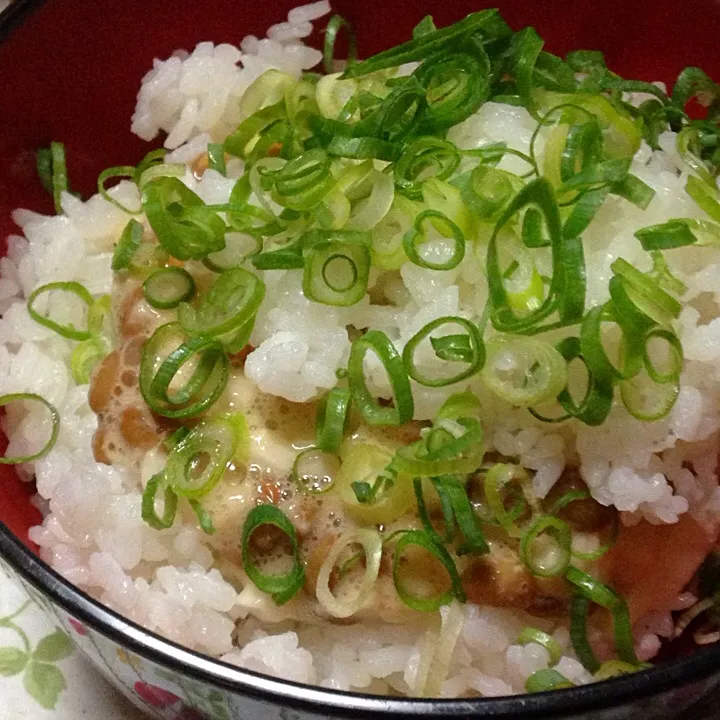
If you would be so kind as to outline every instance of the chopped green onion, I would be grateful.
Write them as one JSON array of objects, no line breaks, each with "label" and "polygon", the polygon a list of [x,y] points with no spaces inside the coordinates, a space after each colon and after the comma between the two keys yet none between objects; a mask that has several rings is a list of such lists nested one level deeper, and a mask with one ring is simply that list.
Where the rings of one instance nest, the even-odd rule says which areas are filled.
[{"label": "chopped green onion", "polygon": [[[305,580],[305,569],[300,557],[300,550],[296,532],[294,526],[280,509],[272,505],[262,505],[253,508],[248,515],[243,526],[241,545],[243,567],[248,577],[254,585],[263,592],[270,594],[277,605],[282,605],[291,599],[301,588]],[[288,572],[271,574],[263,572],[258,566],[251,556],[250,542],[255,530],[265,526],[273,526],[286,535],[292,546],[292,567]]]},{"label": "chopped green onion", "polygon": [[224,146],[219,143],[209,143],[207,147],[208,161],[208,168],[217,172],[224,176],[227,175]]},{"label": "chopped green onion", "polygon": [[614,275],[609,284],[610,293],[619,320],[640,329],[654,324],[667,325],[679,316],[682,309],[682,304],[658,286],[654,279],[634,267],[622,258],[618,258],[610,265]]},{"label": "chopped green onion", "polygon": [[432,479],[441,497],[446,497],[451,507],[458,526],[464,538],[464,543],[456,549],[459,556],[467,554],[483,554],[489,552],[489,547],[483,535],[481,527],[470,503],[464,483],[456,476],[447,475]]},{"label": "chopped green onion", "polygon": [[[435,612],[455,598],[464,603],[466,598],[460,577],[454,562],[448,551],[441,545],[435,542],[426,532],[418,530],[408,530],[399,536],[394,550],[392,568],[394,585],[400,599],[411,608],[417,610],[425,612]],[[445,568],[449,576],[450,586],[446,591],[429,596],[414,592],[409,582],[403,582],[402,576],[403,558],[403,551],[412,546],[419,547],[426,551],[441,563]]]},{"label": "chopped green onion", "polygon": [[49,148],[43,148],[37,151],[36,157],[38,174],[44,188],[53,196],[55,209],[57,214],[62,214],[62,192],[69,192],[69,188],[66,165],[65,147],[63,143],[53,141]]},{"label": "chopped green onion", "polygon": [[[626,601],[612,589],[575,567],[569,567],[565,577],[574,587],[577,594],[573,604],[571,634],[571,638],[579,659],[590,672],[596,672],[600,666],[594,656],[587,640],[586,620],[588,607],[587,602],[592,602],[610,611],[613,617],[616,648],[620,659],[634,665],[639,664],[635,653],[629,611]],[[576,639],[580,639],[580,652],[575,644]],[[577,604],[582,600],[586,602]]]},{"label": "chopped green onion", "polygon": [[490,468],[485,479],[484,486],[487,502],[496,520],[509,536],[516,538],[523,538],[524,532],[516,525],[514,513],[508,512],[505,505],[504,492],[512,482],[519,483],[523,495],[528,502],[531,500],[531,491],[529,487],[529,478],[526,471],[519,466],[500,463],[496,463]]},{"label": "chopped green onion", "polygon": [[[407,232],[403,239],[403,247],[408,257],[412,262],[421,267],[436,270],[449,270],[458,266],[465,256],[465,236],[458,226],[443,213],[435,210],[425,210],[416,217],[412,231]],[[451,256],[438,262],[427,257],[428,253],[424,256],[420,254],[418,245],[432,240],[428,235],[426,228],[429,224],[441,237],[453,240],[453,248]]]},{"label": "chopped green onion", "polygon": [[312,447],[304,450],[297,455],[292,468],[292,477],[298,487],[304,494],[320,495],[330,490],[334,487],[340,466],[336,456],[319,448]]},{"label": "chopped green onion", "polygon": [[423,111],[422,126],[431,132],[442,132],[470,117],[490,96],[490,61],[481,47],[477,46],[474,55],[463,53],[450,53],[427,59],[415,71],[413,75],[425,89],[426,106]]},{"label": "chopped green onion", "polygon": [[[29,393],[13,393],[0,396],[0,407],[4,407],[14,402],[22,401],[25,402],[37,402],[44,406],[49,412],[51,427],[48,439],[39,451],[30,453],[26,455],[9,457],[5,456],[0,458],[0,464],[19,464],[31,462],[41,458],[51,451],[57,440],[60,427],[60,415],[57,408],[39,394]],[[35,424],[34,429],[39,425]]]},{"label": "chopped green onion", "polygon": [[[337,539],[328,552],[319,571],[316,586],[316,595],[320,606],[335,618],[350,618],[368,604],[375,583],[379,574],[383,548],[382,540],[376,529],[358,529],[346,532]],[[330,590],[331,574],[337,562],[350,546],[361,544],[364,563],[364,572],[357,592],[350,598],[345,597],[339,598]]]},{"label": "chopped green onion", "polygon": [[350,401],[350,391],[344,388],[335,387],[331,389],[318,405],[316,424],[316,445],[325,452],[337,452],[342,442],[349,411]]},{"label": "chopped green onion", "polygon": [[199,423],[171,449],[164,470],[166,482],[175,494],[192,499],[198,499],[210,492],[222,478],[226,469],[233,460],[242,461],[246,460],[249,452],[249,433],[246,420],[241,413],[226,416],[206,419]]},{"label": "chopped green onion", "polygon": [[[457,383],[474,375],[481,370],[485,360],[485,349],[479,329],[471,322],[457,315],[437,318],[426,325],[407,342],[403,352],[403,362],[409,377],[422,385],[430,387],[441,387]],[[457,373],[447,377],[443,376],[436,378],[430,377],[418,368],[416,357],[422,343],[428,336],[437,357],[443,360],[458,361],[467,365]],[[446,325],[457,325],[467,331],[467,335],[457,335],[438,338],[430,337],[431,333]],[[444,342],[439,352],[437,341],[446,341],[448,337],[452,338],[452,344]],[[463,350],[460,354],[457,350],[458,346]]]},{"label": "chopped green onion", "polygon": [[[557,400],[569,416],[573,417],[590,426],[596,426],[602,424],[611,412],[614,395],[613,378],[601,372],[597,373],[590,365],[582,352],[582,345],[581,340],[575,337],[568,337],[559,343],[557,348],[562,357],[569,363],[574,360],[581,360],[587,369],[587,385],[584,396],[579,402],[575,400],[567,386],[558,393]],[[599,352],[593,357],[596,361],[600,356]]]},{"label": "chopped green onion", "polygon": [[[413,502],[413,487],[411,478],[403,474],[390,472],[389,467],[393,459],[392,454],[385,449],[373,444],[348,440],[341,450],[341,467],[336,481],[343,506],[349,515],[358,522],[365,525],[387,524],[395,521],[408,512]],[[360,502],[358,495],[358,486],[367,486],[368,493],[367,502]],[[392,482],[387,482],[392,476]]]},{"label": "chopped green onion", "polygon": [[472,418],[461,417],[456,419],[447,419],[439,420],[434,427],[416,442],[402,447],[397,452],[392,464],[399,472],[403,472],[413,477],[437,477],[442,475],[465,474],[473,472],[480,467],[485,450],[482,427],[479,421]]},{"label": "chopped green onion", "polygon": [[334,59],[335,45],[337,40],[337,36],[342,27],[346,28],[348,37],[348,66],[352,66],[352,64],[357,58],[357,43],[355,33],[351,24],[340,15],[336,14],[330,18],[326,27],[325,34],[323,57],[323,66],[326,73],[330,73],[334,72]]},{"label": "chopped green onion", "polygon": [[567,382],[567,374],[566,363],[560,352],[547,342],[534,338],[521,336],[490,342],[486,345],[487,357],[481,376],[486,386],[502,399],[516,406],[530,407],[555,397],[562,391]]},{"label": "chopped green onion", "polygon": [[[27,312],[34,321],[68,339],[83,341],[91,337],[90,329],[78,329],[72,322],[66,325],[52,320],[48,315],[38,312],[34,307],[39,297],[48,293],[65,293],[74,296],[87,305],[88,312],[94,301],[92,296],[82,284],[75,282],[53,282],[41,286],[33,291],[27,301]],[[47,303],[54,306],[56,301],[50,302],[49,297]]]},{"label": "chopped green onion", "polygon": [[679,219],[674,219],[665,223],[644,228],[635,232],[635,236],[640,240],[643,249],[647,251],[672,249],[687,246],[696,243],[697,239],[686,221]]},{"label": "chopped green onion", "polygon": [[202,260],[204,265],[214,272],[220,272],[242,266],[247,259],[255,257],[262,249],[262,236],[256,232],[227,232],[225,236],[225,249],[209,254]]},{"label": "chopped green onion", "polygon": [[525,627],[522,631],[517,640],[517,644],[524,645],[534,643],[538,644],[545,648],[549,655],[550,665],[556,665],[561,659],[563,654],[563,650],[560,644],[549,634],[533,627]]},{"label": "chopped green onion", "polygon": [[[552,187],[546,179],[540,178],[529,183],[515,196],[498,221],[487,250],[487,269],[491,306],[491,319],[494,327],[500,331],[517,333],[534,330],[557,309],[561,323],[578,321],[584,313],[585,295],[585,267],[582,241],[577,238],[564,237],[562,229],[559,210]],[[501,231],[526,206],[540,211],[552,251],[553,274],[546,299],[529,313],[518,316],[512,308],[504,280],[504,272],[501,266],[499,246]]]},{"label": "chopped green onion", "polygon": [[[370,330],[353,342],[348,363],[348,381],[353,402],[368,424],[373,425],[401,425],[412,419],[414,412],[414,404],[409,379],[401,357],[393,344],[386,334],[378,330]],[[383,365],[391,385],[394,402],[394,407],[384,407],[375,400],[367,385],[365,377],[365,358],[368,352],[372,352]]]},{"label": "chopped green onion", "polygon": [[508,37],[512,32],[499,15],[498,10],[492,9],[473,13],[453,25],[420,35],[405,43],[366,59],[352,64],[345,72],[345,77],[358,77],[410,62],[421,61],[437,51],[456,46],[458,42],[475,34],[488,39],[502,39]]},{"label": "chopped green onion", "polygon": [[200,197],[188,188],[176,177],[165,176],[148,181],[142,188],[142,206],[149,222],[157,236],[160,245],[173,256],[181,260],[200,259],[212,252],[222,250],[225,245],[224,236],[226,228],[225,224],[215,211],[207,207]]},{"label": "chopped green onion", "polygon": [[413,487],[417,504],[418,514],[425,530],[431,537],[434,541],[440,544],[448,544],[454,541],[455,533],[455,517],[449,495],[443,491],[441,483],[435,481],[435,479],[431,479],[429,484],[434,488],[438,495],[441,504],[444,526],[444,530],[442,534],[435,529],[428,510],[423,490],[424,481],[420,478],[413,478]]},{"label": "chopped green onion", "polygon": [[105,170],[99,175],[97,184],[100,195],[108,202],[129,215],[136,215],[141,212],[141,208],[133,209],[127,207],[110,195],[106,188],[106,184],[108,180],[116,178],[127,178],[135,181],[137,169],[133,166],[115,166]]},{"label": "chopped green onion", "polygon": [[348,231],[314,231],[304,236],[303,243],[304,270],[303,277],[303,292],[307,298],[326,305],[339,306],[349,306],[357,303],[366,295],[370,268],[370,237],[367,233]]},{"label": "chopped green onion", "polygon": [[442,139],[433,137],[421,137],[408,144],[394,166],[395,181],[398,188],[410,197],[417,199],[421,197],[421,187],[423,182],[431,177],[436,177],[443,180],[448,179],[455,171],[459,165],[461,159],[459,151],[454,144]]},{"label": "chopped green onion", "polygon": [[[520,546],[520,556],[522,561],[535,576],[542,577],[551,577],[565,574],[570,563],[571,555],[572,534],[569,525],[564,521],[551,515],[544,515],[539,517],[523,536]],[[542,539],[552,535],[554,547],[542,547],[539,552],[535,549],[542,543]]]},{"label": "chopped green onion", "polygon": [[530,693],[543,692],[565,688],[575,687],[573,683],[555,669],[550,668],[548,669],[542,669],[533,673],[528,678],[525,685],[526,692]]},{"label": "chopped green onion", "polygon": [[601,681],[636,672],[641,669],[652,667],[648,663],[633,664],[617,660],[611,660],[603,663],[600,667],[594,674],[595,681]]},{"label": "chopped green onion", "polygon": [[157,309],[172,309],[193,297],[195,290],[195,283],[193,277],[183,268],[171,266],[156,270],[143,282],[143,294],[148,303]]},{"label": "chopped green onion", "polygon": [[[228,381],[228,358],[219,342],[205,336],[188,338],[178,323],[169,323],[158,328],[145,343],[140,368],[140,390],[146,402],[155,413],[170,418],[189,418],[200,414],[214,403],[222,393]],[[176,379],[182,381],[178,388]]]},{"label": "chopped green onion", "polygon": [[87,340],[80,342],[74,347],[70,357],[71,374],[75,383],[79,385],[83,385],[89,383],[92,372],[95,366],[104,358],[107,353],[107,349],[104,343],[94,336]]},{"label": "chopped green onion", "polygon": [[223,339],[243,327],[254,318],[265,294],[265,285],[256,275],[243,268],[233,268],[222,272],[215,278],[212,285],[196,308],[186,303],[179,304],[178,317],[180,323],[187,333],[198,336]]},{"label": "chopped green onion", "polygon": [[131,219],[123,230],[114,250],[111,264],[112,270],[116,272],[129,267],[132,259],[141,244],[144,231],[142,224],[135,219]]},{"label": "chopped green onion", "polygon": [[[170,528],[173,524],[177,513],[178,497],[167,484],[164,473],[161,472],[151,477],[147,484],[142,496],[142,520],[154,529],[159,530]],[[162,489],[164,493],[164,505],[162,517],[158,515],[155,507],[157,492]]]}]

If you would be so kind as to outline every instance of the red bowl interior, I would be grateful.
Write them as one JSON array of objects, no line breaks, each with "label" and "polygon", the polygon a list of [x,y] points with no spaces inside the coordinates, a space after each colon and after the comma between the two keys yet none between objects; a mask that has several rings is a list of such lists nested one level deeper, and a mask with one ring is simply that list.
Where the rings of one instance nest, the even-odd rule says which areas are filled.
[{"label": "red bowl interior", "polygon": [[[268,26],[285,18],[286,11],[303,0],[276,0],[242,3],[237,0],[126,0],[118,1],[49,0],[0,46],[0,70],[3,80],[0,96],[0,159],[0,252],[4,252],[6,235],[15,230],[10,217],[11,209],[21,206],[52,213],[52,205],[36,178],[33,152],[53,139],[65,142],[72,188],[91,194],[98,173],[107,166],[137,162],[150,147],[130,133],[130,119],[141,77],[151,66],[154,57],[166,57],[176,48],[192,49],[197,42],[207,40],[236,43],[246,34],[262,35]],[[513,28],[534,25],[547,42],[546,47],[557,54],[580,48],[604,50],[610,67],[625,75],[672,83],[680,70],[687,65],[698,65],[720,80],[720,56],[717,52],[717,40],[720,36],[720,3],[708,0],[609,0],[599,3],[552,0],[501,0],[497,3],[467,0],[409,3],[404,0],[334,0],[334,9],[353,21],[358,32],[360,51],[364,56],[407,38],[413,26],[425,12],[431,12],[440,26],[452,22],[477,9],[498,4]],[[30,501],[30,486],[20,482],[10,466],[0,466],[0,519],[26,542],[28,528],[39,521],[39,514]]]}]

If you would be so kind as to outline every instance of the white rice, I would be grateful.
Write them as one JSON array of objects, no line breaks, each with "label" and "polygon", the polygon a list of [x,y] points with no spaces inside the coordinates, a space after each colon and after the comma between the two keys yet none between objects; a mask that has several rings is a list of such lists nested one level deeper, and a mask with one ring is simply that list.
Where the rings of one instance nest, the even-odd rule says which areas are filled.
[{"label": "white rice", "polygon": [[[10,237],[8,257],[0,259],[0,393],[28,391],[41,394],[57,407],[63,417],[59,442],[45,458],[20,470],[25,478],[34,475],[46,518],[30,535],[46,560],[73,582],[137,622],[165,636],[240,666],[330,688],[412,693],[424,633],[398,626],[278,627],[249,616],[259,603],[253,586],[240,592],[215,568],[202,531],[178,521],[169,531],[153,531],[140,518],[141,479],[137,473],[95,463],[90,446],[97,420],[87,405],[87,386],[75,387],[67,370],[72,344],[30,320],[24,302],[35,287],[54,280],[78,280],[96,295],[111,291],[111,252],[128,216],[97,195],[85,202],[65,194],[62,215],[48,218],[22,209],[13,215],[24,235]],[[689,286],[689,299],[702,299],[702,312],[689,304],[677,327],[687,358],[679,400],[668,418],[648,425],[633,419],[619,403],[603,426],[594,429],[577,422],[548,426],[490,396],[479,380],[467,383],[484,401],[484,422],[489,446],[535,471],[534,490],[545,497],[568,462],[578,465],[595,499],[622,511],[624,522],[674,523],[688,511],[702,521],[720,513],[720,495],[716,474],[720,417],[720,248],[669,253],[672,271]],[[440,315],[470,315],[487,296],[480,258],[469,252],[459,269],[441,273],[406,264],[394,292],[396,307],[372,306],[367,299],[352,308],[326,308],[303,298],[299,270],[264,273],[268,293],[256,324],[246,374],[262,391],[303,402],[333,386],[351,348],[346,325],[383,328],[400,350],[415,331]],[[273,67],[297,75],[319,63],[320,53],[301,42],[330,7],[325,0],[290,11],[287,21],[271,26],[267,38],[246,37],[237,47],[206,42],[158,61],[142,81],[131,129],[146,141],[164,132],[169,161],[191,163],[211,141],[219,141],[240,122],[238,104],[244,90],[264,71]],[[507,610],[469,605],[442,694],[451,697],[473,694],[492,696],[521,692],[529,674],[548,665],[548,652],[538,645],[516,645],[520,629],[529,624],[551,631],[565,652],[557,669],[575,683],[590,682],[590,676],[574,658],[566,628]],[[686,173],[674,149],[674,135],[665,133],[660,153],[643,146],[631,170],[658,192],[646,212],[611,195],[585,237],[589,304],[605,302],[611,262],[620,255],[642,269],[649,260],[632,234],[636,229],[674,217],[700,217],[702,213],[683,191]],[[465,148],[499,140],[525,152],[536,124],[524,109],[490,103],[451,132],[451,139]],[[43,412],[30,404],[26,414],[13,410],[5,421],[10,454],[23,454],[47,432]],[[209,202],[226,202],[234,181],[209,170],[198,183],[189,171],[184,181]],[[650,657],[668,630],[668,616],[644,619],[635,636],[641,656]],[[449,392],[414,386],[417,419],[430,418]],[[128,205],[139,202],[136,188],[123,182],[110,192]],[[377,391],[389,391],[380,368],[370,368]],[[502,166],[518,171],[511,156]]]}]

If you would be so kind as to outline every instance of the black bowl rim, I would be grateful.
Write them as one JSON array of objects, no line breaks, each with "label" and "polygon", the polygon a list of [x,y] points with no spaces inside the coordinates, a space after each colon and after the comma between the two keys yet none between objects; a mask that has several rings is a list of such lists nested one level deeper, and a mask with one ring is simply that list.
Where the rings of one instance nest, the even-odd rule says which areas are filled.
[{"label": "black bowl rim", "polygon": [[[272,702],[298,710],[347,718],[389,716],[398,720],[414,718],[420,715],[436,718],[458,718],[473,715],[514,720],[521,714],[525,719],[563,717],[588,711],[615,707],[705,679],[720,669],[720,644],[698,649],[692,655],[633,674],[590,685],[543,693],[495,698],[449,699],[398,698],[345,692],[304,685],[245,670],[188,649],[164,638],[123,617],[72,585],[37,556],[13,534],[5,524],[0,523],[0,556],[27,582],[71,615],[114,642],[151,661],[199,680],[260,701]],[[32,12],[42,6],[47,0],[15,0],[0,16],[0,43]]]}]

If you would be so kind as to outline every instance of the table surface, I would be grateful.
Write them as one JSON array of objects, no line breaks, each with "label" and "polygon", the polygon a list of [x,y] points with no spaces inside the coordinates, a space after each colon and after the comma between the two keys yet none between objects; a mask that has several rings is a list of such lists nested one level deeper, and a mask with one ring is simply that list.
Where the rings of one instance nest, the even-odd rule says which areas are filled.
[{"label": "table surface", "polygon": [[0,720],[119,720],[143,720],[142,714],[133,707],[103,679],[63,633],[56,630],[50,621],[17,584],[0,569],[0,699]]}]

